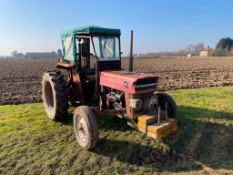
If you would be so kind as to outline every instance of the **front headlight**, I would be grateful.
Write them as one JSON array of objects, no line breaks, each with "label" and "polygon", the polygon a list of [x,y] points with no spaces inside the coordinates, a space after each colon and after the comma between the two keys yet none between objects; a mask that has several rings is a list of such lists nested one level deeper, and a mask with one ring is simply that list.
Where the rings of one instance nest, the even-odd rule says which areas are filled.
[{"label": "front headlight", "polygon": [[142,100],[140,99],[130,99],[130,107],[138,109],[141,108],[142,104]]}]

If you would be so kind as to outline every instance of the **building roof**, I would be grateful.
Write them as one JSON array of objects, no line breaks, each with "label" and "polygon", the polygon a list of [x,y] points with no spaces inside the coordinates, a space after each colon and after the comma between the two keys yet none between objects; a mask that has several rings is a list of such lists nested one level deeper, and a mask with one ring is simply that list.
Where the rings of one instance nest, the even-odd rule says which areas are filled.
[{"label": "building roof", "polygon": [[77,34],[83,34],[87,35],[85,34],[92,35],[106,34],[115,35],[120,35],[121,33],[120,29],[105,28],[97,26],[87,26],[85,27],[81,27],[66,31],[62,32],[61,35],[63,37],[73,36]]}]

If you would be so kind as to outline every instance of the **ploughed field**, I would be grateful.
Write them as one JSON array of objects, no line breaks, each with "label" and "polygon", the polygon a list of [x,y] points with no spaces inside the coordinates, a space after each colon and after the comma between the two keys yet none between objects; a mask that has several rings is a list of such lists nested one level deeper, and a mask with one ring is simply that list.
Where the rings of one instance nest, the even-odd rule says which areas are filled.
[{"label": "ploughed field", "polygon": [[[141,72],[148,72],[156,74],[160,77],[158,88],[160,90],[182,89],[206,87],[221,86],[233,85],[233,58],[138,58],[134,60],[134,71]],[[12,104],[33,102],[37,102],[41,101],[41,78],[44,71],[55,69],[56,60],[9,60],[0,60],[0,104]],[[128,65],[128,59],[122,59],[122,67],[127,69]]]}]

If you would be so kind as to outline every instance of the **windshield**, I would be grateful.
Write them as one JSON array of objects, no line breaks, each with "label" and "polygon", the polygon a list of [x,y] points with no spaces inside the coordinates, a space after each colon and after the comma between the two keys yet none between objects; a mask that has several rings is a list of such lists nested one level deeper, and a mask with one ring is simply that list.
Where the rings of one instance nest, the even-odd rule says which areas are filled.
[{"label": "windshield", "polygon": [[120,55],[119,46],[119,41],[118,37],[110,36],[95,36],[97,37],[93,37],[93,40],[96,52],[97,55],[96,55],[99,59],[101,61],[115,60],[119,60],[120,58],[119,53]]}]

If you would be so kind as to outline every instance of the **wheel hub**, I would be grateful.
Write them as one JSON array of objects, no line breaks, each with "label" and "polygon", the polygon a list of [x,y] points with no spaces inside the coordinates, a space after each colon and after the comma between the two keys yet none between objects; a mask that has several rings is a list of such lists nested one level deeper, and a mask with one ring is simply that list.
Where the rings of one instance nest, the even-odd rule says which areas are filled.
[{"label": "wheel hub", "polygon": [[86,143],[88,139],[88,134],[89,136],[88,131],[86,125],[86,123],[84,119],[85,118],[81,118],[79,122],[77,124],[77,134],[81,141],[85,143]]}]

